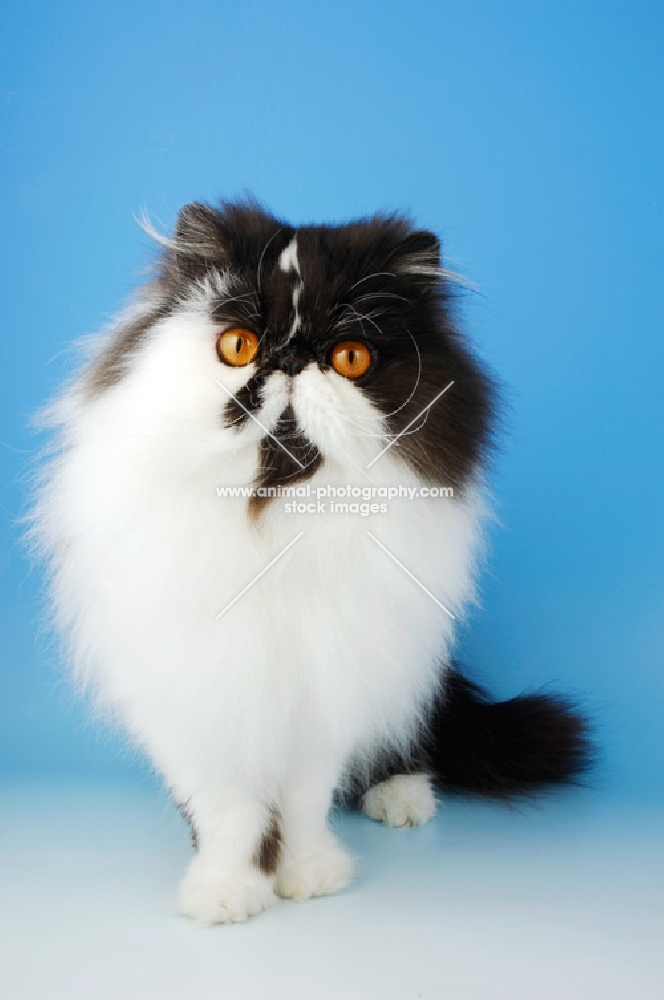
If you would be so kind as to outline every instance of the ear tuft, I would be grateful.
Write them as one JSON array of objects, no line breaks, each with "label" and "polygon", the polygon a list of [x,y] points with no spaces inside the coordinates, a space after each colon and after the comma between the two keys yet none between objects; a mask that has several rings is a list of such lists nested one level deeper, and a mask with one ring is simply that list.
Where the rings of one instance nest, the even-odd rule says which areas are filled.
[{"label": "ear tuft", "polygon": [[196,277],[214,263],[220,264],[227,256],[222,219],[217,211],[208,205],[194,202],[186,205],[180,211],[177,219],[174,244],[177,269],[191,277]]},{"label": "ear tuft", "polygon": [[418,277],[431,281],[436,281],[441,275],[440,243],[437,237],[431,232],[424,230],[419,230],[411,233],[404,239],[394,253],[391,265],[396,274]]}]

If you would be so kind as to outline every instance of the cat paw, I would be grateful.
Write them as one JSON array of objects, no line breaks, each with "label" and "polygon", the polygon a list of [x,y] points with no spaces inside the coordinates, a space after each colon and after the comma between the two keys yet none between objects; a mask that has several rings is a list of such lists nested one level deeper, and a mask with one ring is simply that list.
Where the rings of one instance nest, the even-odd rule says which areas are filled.
[{"label": "cat paw", "polygon": [[203,925],[210,925],[242,921],[275,904],[277,900],[271,880],[260,874],[250,871],[235,874],[202,864],[198,856],[193,859],[181,883],[178,898],[179,912],[196,920]]},{"label": "cat paw", "polygon": [[285,857],[277,870],[277,891],[280,896],[300,901],[316,896],[334,893],[344,888],[350,880],[354,871],[354,862],[351,856],[335,842],[304,857]]},{"label": "cat paw", "polygon": [[400,827],[425,824],[436,813],[436,801],[429,776],[425,774],[396,775],[370,788],[363,797],[361,807],[366,815],[389,826]]}]

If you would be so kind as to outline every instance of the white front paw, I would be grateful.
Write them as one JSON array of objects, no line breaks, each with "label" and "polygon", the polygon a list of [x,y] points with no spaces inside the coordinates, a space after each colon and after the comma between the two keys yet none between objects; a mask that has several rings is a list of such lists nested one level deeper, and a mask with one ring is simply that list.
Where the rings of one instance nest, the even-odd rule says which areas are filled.
[{"label": "white front paw", "polygon": [[242,921],[275,904],[277,900],[271,880],[258,872],[248,869],[235,872],[222,869],[202,860],[200,856],[195,856],[192,861],[180,885],[178,901],[179,911],[205,925]]},{"label": "white front paw", "polygon": [[389,826],[398,827],[425,824],[436,813],[436,799],[432,790],[429,776],[425,774],[396,775],[370,788],[365,794],[362,801],[362,808],[366,815]]},{"label": "white front paw", "polygon": [[354,861],[348,853],[333,840],[319,848],[307,853],[294,855],[286,849],[283,853],[282,860],[277,870],[277,890],[280,896],[300,901],[311,897],[334,893],[344,888],[350,880],[354,871]]}]

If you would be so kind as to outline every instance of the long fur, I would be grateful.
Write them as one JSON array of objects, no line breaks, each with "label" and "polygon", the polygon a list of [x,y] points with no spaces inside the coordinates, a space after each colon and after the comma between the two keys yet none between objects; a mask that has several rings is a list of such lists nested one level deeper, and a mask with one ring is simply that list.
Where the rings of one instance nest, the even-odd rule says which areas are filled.
[{"label": "long fur", "polygon": [[[193,827],[197,850],[181,887],[180,908],[205,923],[238,920],[271,905],[278,895],[300,898],[340,889],[352,874],[352,861],[326,825],[333,793],[370,774],[389,754],[410,761],[423,732],[437,733],[421,775],[387,784],[364,807],[385,822],[422,822],[435,807],[427,774],[445,784],[499,796],[572,775],[583,761],[583,735],[562,702],[533,697],[489,707],[480,690],[450,671],[455,623],[473,602],[485,507],[481,473],[494,413],[492,381],[457,332],[452,286],[441,263],[438,240],[398,217],[382,216],[340,227],[292,228],[251,203],[185,206],[153,280],[49,412],[56,442],[35,501],[31,540],[48,563],[55,620],[78,681],[149,756]],[[282,501],[218,497],[217,486],[341,488],[358,483],[378,488],[452,487],[453,498],[394,499],[382,509],[347,515],[287,510]],[[214,346],[221,331],[237,327],[252,331],[261,343],[257,359],[244,368],[222,364]],[[355,383],[332,370],[330,350],[348,338],[367,344],[373,359],[370,371]],[[429,409],[430,401],[450,382],[454,387]]]},{"label": "long fur", "polygon": [[540,789],[569,782],[583,775],[592,763],[593,753],[589,723],[572,700],[556,694],[536,693],[518,696],[502,702],[493,701],[486,691],[454,669],[447,673],[444,689],[431,715],[423,748],[436,783],[445,791],[459,791],[500,799],[522,797]]}]

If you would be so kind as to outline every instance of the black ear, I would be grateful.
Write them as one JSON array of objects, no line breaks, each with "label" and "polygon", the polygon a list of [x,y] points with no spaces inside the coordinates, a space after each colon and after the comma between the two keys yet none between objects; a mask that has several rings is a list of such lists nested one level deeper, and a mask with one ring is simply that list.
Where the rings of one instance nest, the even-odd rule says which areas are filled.
[{"label": "black ear", "polygon": [[440,245],[438,238],[431,232],[424,230],[419,230],[411,233],[402,241],[391,257],[390,266],[394,273],[419,279],[428,284],[434,284],[439,279],[441,270]]},{"label": "black ear", "polygon": [[223,265],[228,258],[228,244],[222,218],[219,212],[207,205],[200,203],[190,203],[182,208],[177,219],[174,243],[175,264],[179,272],[189,277],[198,277],[213,265]]}]

